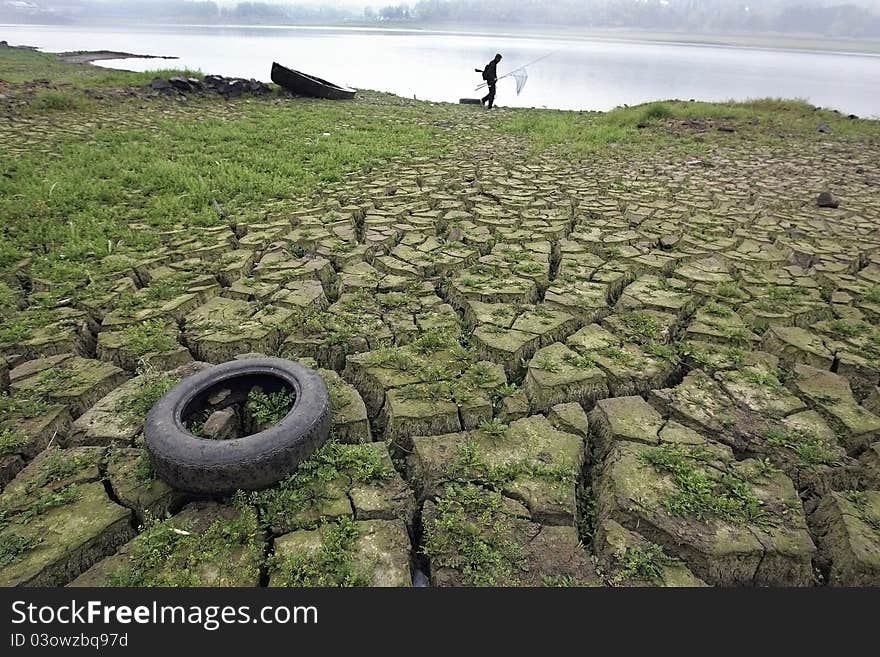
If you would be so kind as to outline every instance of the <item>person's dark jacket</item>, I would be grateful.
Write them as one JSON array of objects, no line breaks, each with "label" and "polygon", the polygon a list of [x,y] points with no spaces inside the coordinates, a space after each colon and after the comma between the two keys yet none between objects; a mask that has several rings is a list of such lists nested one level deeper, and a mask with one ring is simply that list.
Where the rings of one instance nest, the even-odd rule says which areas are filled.
[{"label": "person's dark jacket", "polygon": [[483,78],[488,84],[492,85],[497,82],[497,61],[493,60],[487,64],[483,71]]}]

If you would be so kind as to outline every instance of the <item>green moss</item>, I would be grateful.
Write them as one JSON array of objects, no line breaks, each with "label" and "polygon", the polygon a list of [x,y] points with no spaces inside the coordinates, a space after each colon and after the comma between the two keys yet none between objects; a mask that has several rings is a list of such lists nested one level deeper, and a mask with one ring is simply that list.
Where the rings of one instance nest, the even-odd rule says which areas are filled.
[{"label": "green moss", "polygon": [[7,419],[15,416],[26,419],[37,417],[46,413],[49,408],[49,403],[29,391],[22,391],[13,397],[4,392],[0,394],[0,418]]},{"label": "green moss", "polygon": [[443,495],[436,502],[437,510],[436,517],[426,524],[423,552],[431,561],[432,568],[450,568],[460,572],[466,584],[478,586],[516,585],[518,574],[525,565],[521,547],[510,538],[514,528],[513,519],[503,511],[501,495],[488,494],[481,487],[469,484],[450,484],[445,487]]},{"label": "green moss", "polygon": [[858,517],[880,536],[880,517],[874,512],[872,513],[870,500],[864,491],[846,491],[843,496],[855,507]]},{"label": "green moss", "polygon": [[357,526],[353,520],[344,518],[337,522],[323,526],[321,547],[314,551],[273,557],[271,564],[274,569],[272,577],[273,585],[288,587],[359,587],[370,586],[372,580],[369,574],[358,568],[354,562],[354,556],[359,533]]},{"label": "green moss", "polygon": [[710,476],[707,464],[712,455],[703,449],[689,449],[679,445],[662,445],[648,449],[642,458],[657,470],[670,475],[676,489],[664,499],[664,505],[670,514],[682,517],[695,517],[702,520],[714,518],[737,524],[761,521],[765,515],[761,502],[743,480],[727,471],[716,476]]},{"label": "green moss", "polygon": [[[34,491],[29,492],[34,496],[24,499],[19,497],[0,504],[0,531],[8,526],[13,520],[20,524],[27,524],[32,520],[52,509],[67,505],[77,499],[78,489],[77,484],[70,484],[60,489],[42,491],[33,495]],[[23,501],[27,506],[22,508]]]}]

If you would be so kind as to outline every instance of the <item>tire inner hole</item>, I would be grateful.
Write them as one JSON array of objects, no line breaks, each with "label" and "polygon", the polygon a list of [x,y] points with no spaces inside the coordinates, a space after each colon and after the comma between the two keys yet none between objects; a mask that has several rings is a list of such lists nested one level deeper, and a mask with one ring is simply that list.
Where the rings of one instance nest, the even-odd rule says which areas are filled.
[{"label": "tire inner hole", "polygon": [[213,440],[226,440],[239,438],[261,432],[279,423],[292,409],[296,400],[296,391],[285,379],[271,374],[259,373],[226,379],[206,388],[194,397],[184,408],[181,414],[182,424],[190,434],[196,437]]}]

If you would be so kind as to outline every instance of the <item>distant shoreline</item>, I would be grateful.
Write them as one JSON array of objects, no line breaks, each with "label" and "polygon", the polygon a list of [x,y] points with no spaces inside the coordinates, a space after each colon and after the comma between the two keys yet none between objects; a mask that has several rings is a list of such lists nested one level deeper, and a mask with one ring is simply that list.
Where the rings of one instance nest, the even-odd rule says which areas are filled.
[{"label": "distant shoreline", "polygon": [[102,30],[116,28],[139,30],[159,28],[184,30],[188,28],[211,29],[296,30],[346,30],[354,32],[402,33],[519,38],[537,38],[548,37],[588,41],[633,42],[758,49],[823,52],[856,55],[880,55],[880,40],[869,40],[846,37],[827,37],[809,34],[776,34],[655,32],[632,29],[600,28],[584,28],[552,25],[529,27],[510,25],[489,26],[483,25],[455,25],[444,23],[394,23],[379,25],[374,23],[352,22],[317,24],[290,24],[194,23],[190,24],[154,22],[150,23],[117,21],[107,22],[52,24],[0,24],[0,30],[5,27],[27,28],[82,29]]},{"label": "distant shoreline", "polygon": [[99,50],[95,51],[75,51],[56,53],[59,58],[67,63],[82,64],[89,64],[96,61],[122,59],[158,59],[171,60],[178,59],[178,57],[171,56],[148,55],[104,50]]}]

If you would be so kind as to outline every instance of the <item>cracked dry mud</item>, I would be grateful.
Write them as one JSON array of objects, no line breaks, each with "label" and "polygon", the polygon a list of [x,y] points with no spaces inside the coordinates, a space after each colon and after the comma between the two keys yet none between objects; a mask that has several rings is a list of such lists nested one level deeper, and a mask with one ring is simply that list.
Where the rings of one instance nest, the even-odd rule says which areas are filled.
[{"label": "cracked dry mud", "polygon": [[[227,225],[168,229],[156,251],[108,255],[107,276],[90,281],[73,307],[31,309],[27,296],[42,289],[37,279],[20,289],[19,339],[0,345],[4,440],[0,463],[0,584],[11,585],[437,585],[701,586],[706,585],[880,585],[880,196],[857,171],[880,162],[878,144],[826,144],[818,137],[789,143],[784,151],[730,140],[707,143],[706,167],[685,161],[674,152],[632,157],[609,151],[581,164],[553,153],[535,154],[519,138],[482,133],[486,116],[447,107],[457,126],[445,130],[446,154],[430,158],[413,155],[324,187],[312,197],[270,202]],[[284,356],[319,368],[329,387],[333,409],[332,440],[295,474],[269,490],[205,502],[177,492],[154,478],[143,448],[143,420],[150,405],[179,380],[205,366],[253,353]],[[816,208],[815,195],[829,181],[842,201],[838,209]]]}]

